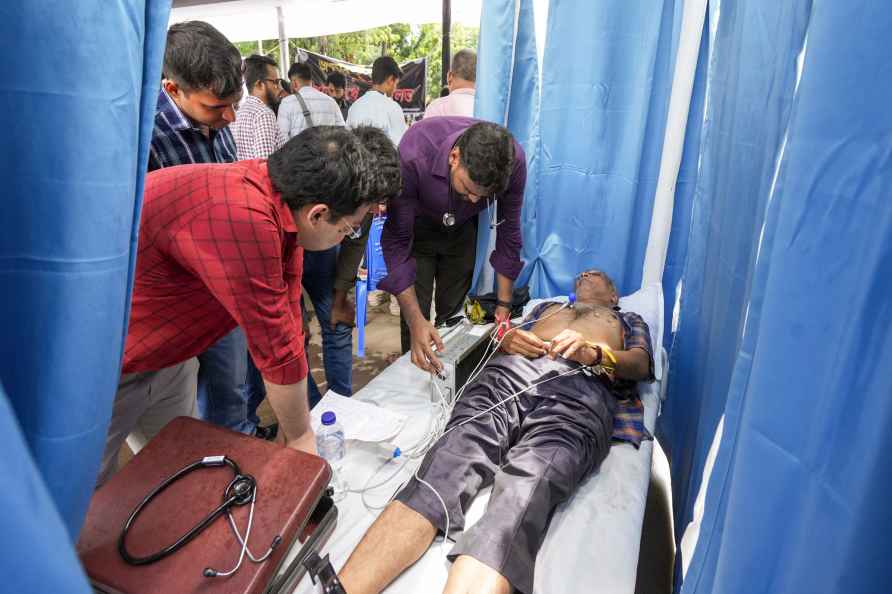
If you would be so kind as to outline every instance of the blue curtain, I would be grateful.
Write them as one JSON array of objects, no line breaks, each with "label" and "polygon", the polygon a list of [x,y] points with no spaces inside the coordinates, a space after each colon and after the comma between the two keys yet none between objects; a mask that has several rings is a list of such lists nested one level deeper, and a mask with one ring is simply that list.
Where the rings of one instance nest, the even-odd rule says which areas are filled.
[{"label": "blue curtain", "polygon": [[[555,0],[550,3],[539,97],[535,93],[536,62],[528,56],[536,41],[528,37],[532,31],[531,1],[523,2],[514,63],[508,49],[513,33],[514,2],[486,2],[483,10],[479,59],[477,115],[500,123],[508,106],[509,126],[524,143],[529,165],[522,224],[525,266],[518,284],[529,283],[533,295],[551,295],[567,292],[577,271],[594,266],[607,270],[624,294],[639,288],[658,174],[682,3],[671,0],[601,0],[597,2],[578,0]],[[508,99],[502,83],[488,83],[491,72],[513,72],[515,83]]]},{"label": "blue curtain", "polygon": [[[789,119],[795,83],[796,58],[802,47],[811,7],[811,0],[746,2],[728,0],[711,3],[710,21],[716,25],[708,73],[707,110],[701,131],[690,126],[688,136],[701,134],[699,154],[685,154],[685,162],[700,161],[692,204],[685,186],[678,187],[674,232],[687,216],[689,227],[682,281],[679,325],[670,354],[668,397],[658,426],[671,462],[676,535],[679,539],[690,519],[707,453],[727,397],[733,366],[737,355],[749,295],[758,240],[780,148]],[[678,277],[674,276],[666,288],[667,294],[673,294]],[[673,252],[677,255],[682,243],[673,237]],[[666,275],[677,275],[677,268],[667,268]]]},{"label": "blue curtain", "polygon": [[[538,161],[536,148],[539,142],[537,121],[539,68],[534,23],[533,0],[493,0],[483,4],[478,45],[477,90],[475,97],[475,117],[506,125],[526,152],[528,171],[526,191],[528,196],[535,191],[538,180],[529,175],[529,171],[535,168]],[[491,233],[489,215],[479,218],[475,268],[472,293],[484,293],[494,290],[492,274],[488,283],[482,269],[489,266],[488,262]]]},{"label": "blue curtain", "polygon": [[[136,232],[170,2],[137,0],[34,1],[5,3],[0,10],[0,51],[6,57],[0,68],[0,125],[7,139],[0,148],[0,170],[6,188],[0,216],[0,329],[0,375],[20,431],[0,431],[4,453],[23,438],[59,515],[42,512],[50,503],[26,498],[13,508],[8,504],[20,487],[13,483],[0,497],[8,514],[21,514],[31,520],[4,536],[15,547],[38,532],[49,540],[60,534],[55,525],[60,517],[70,540],[77,537],[93,488],[119,375],[136,251]],[[4,556],[5,576],[25,570]],[[48,559],[32,548],[33,562],[43,565]],[[20,480],[36,484],[38,480],[25,471]],[[53,554],[65,548],[57,540]],[[46,590],[74,591],[72,587]]]},{"label": "blue curtain", "polygon": [[791,116],[777,184],[769,202],[742,343],[736,357],[727,400],[724,435],[709,486],[699,544],[682,591],[686,593],[789,592],[861,593],[889,591],[888,546],[892,517],[887,497],[892,484],[892,469],[886,457],[892,446],[892,377],[887,366],[892,357],[892,204],[889,193],[892,179],[892,68],[887,49],[892,22],[892,6],[882,0],[864,0],[841,3],[816,3],[810,17],[802,73]]},{"label": "blue curtain", "polygon": [[0,517],[0,531],[4,535],[0,542],[0,567],[3,577],[3,592],[26,594],[33,592],[63,592],[67,594],[86,594],[92,591],[89,587],[75,555],[73,547],[67,546],[69,535],[56,506],[35,464],[5,392],[0,385],[0,434],[4,453],[0,458],[0,472],[5,484],[0,501],[4,509]]}]

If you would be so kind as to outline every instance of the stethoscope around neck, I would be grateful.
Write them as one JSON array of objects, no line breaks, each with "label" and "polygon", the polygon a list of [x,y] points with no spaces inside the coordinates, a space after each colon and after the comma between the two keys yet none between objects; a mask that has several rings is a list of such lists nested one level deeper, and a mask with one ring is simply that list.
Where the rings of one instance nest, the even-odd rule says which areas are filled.
[{"label": "stethoscope around neck", "polygon": [[[126,563],[133,565],[147,565],[158,561],[174,553],[192,540],[223,514],[227,514],[230,525],[242,547],[239,558],[235,566],[227,571],[219,571],[209,567],[205,568],[202,574],[206,577],[226,577],[233,574],[240,568],[246,554],[252,562],[259,563],[265,561],[282,541],[281,534],[275,537],[266,553],[260,557],[255,557],[248,548],[257,492],[257,485],[254,476],[241,473],[239,466],[231,459],[226,456],[207,456],[184,467],[166,479],[154,489],[136,506],[123,526],[118,542],[118,551]],[[126,542],[128,533],[138,517],[154,498],[178,480],[197,469],[219,467],[230,466],[235,475],[225,489],[222,503],[175,542],[152,554],[140,557],[134,556],[127,549]],[[232,508],[247,505],[251,505],[246,532],[243,538],[237,527],[231,512]]]},{"label": "stethoscope around neck", "polygon": [[[456,216],[453,210],[453,197],[454,191],[450,183],[448,202],[448,209],[443,215],[442,222],[445,227],[453,227],[456,223]],[[497,220],[497,210],[495,207],[496,198],[491,196],[487,198],[487,208],[490,214],[490,229],[495,230],[505,219]]]}]

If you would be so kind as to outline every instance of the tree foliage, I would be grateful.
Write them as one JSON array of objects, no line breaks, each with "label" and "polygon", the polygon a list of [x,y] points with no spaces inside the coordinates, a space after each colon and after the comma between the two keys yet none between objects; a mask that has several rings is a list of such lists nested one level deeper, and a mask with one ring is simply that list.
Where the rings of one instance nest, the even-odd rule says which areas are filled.
[{"label": "tree foliage", "polygon": [[[369,65],[380,55],[392,55],[399,63],[424,57],[427,57],[427,100],[439,96],[442,67],[442,41],[441,26],[437,24],[411,25],[399,23],[362,31],[311,38],[289,38],[289,57],[293,60],[298,48],[304,49],[360,65]],[[479,28],[456,24],[451,27],[451,54],[462,48],[477,50]],[[279,60],[279,40],[264,40],[261,53],[257,42],[243,42],[235,44],[244,57],[258,52]],[[283,75],[287,71],[289,64],[282,67]]]}]

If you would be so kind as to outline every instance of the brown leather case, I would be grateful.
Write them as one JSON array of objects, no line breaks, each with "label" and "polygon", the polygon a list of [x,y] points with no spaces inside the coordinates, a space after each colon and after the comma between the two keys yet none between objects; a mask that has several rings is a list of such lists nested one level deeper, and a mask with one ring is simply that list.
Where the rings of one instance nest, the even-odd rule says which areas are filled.
[{"label": "brown leather case", "polygon": [[[331,471],[323,459],[182,416],[171,422],[128,464],[94,494],[77,547],[81,560],[94,585],[106,591],[130,594],[216,593],[249,594],[262,592],[275,576],[278,566],[303,528],[331,478]],[[213,455],[226,455],[239,465],[242,473],[254,476],[257,482],[257,497],[249,546],[256,556],[264,554],[275,536],[281,534],[283,541],[266,562],[257,565],[246,558],[238,572],[229,577],[203,577],[205,567],[227,572],[237,562],[241,546],[224,515],[177,552],[155,563],[144,566],[133,566],[124,562],[116,548],[123,524],[132,511],[146,495],[164,480],[191,462]],[[136,556],[148,555],[174,542],[222,502],[225,489],[233,477],[232,469],[226,467],[195,470],[155,497],[140,515],[128,533],[127,542],[129,552]],[[242,534],[246,531],[250,505],[234,508],[233,514]]]}]

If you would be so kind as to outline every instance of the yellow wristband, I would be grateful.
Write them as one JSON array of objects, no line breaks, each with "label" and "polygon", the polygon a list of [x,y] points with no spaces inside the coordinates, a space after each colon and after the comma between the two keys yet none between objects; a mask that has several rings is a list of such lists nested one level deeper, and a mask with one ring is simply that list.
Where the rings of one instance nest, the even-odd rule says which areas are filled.
[{"label": "yellow wristband", "polygon": [[[586,341],[586,345],[595,350],[599,350],[601,354],[601,360],[598,361],[598,364],[603,365],[612,369],[616,367],[617,361],[616,357],[612,350],[609,346],[597,344],[591,341]],[[604,362],[605,357],[609,362],[606,366]]]}]

